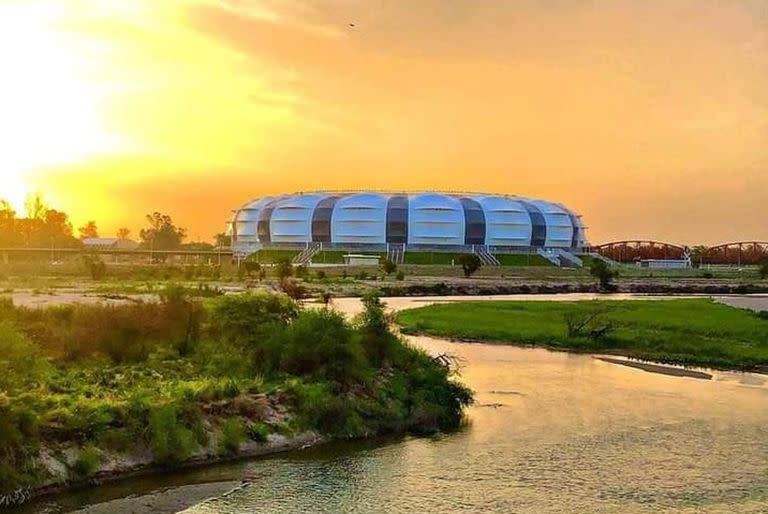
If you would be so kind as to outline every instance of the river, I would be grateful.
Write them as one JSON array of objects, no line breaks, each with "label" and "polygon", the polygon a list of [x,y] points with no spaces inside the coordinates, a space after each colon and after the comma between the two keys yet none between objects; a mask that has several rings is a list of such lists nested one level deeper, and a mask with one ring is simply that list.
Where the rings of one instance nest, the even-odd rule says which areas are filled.
[{"label": "river", "polygon": [[[427,337],[411,337],[412,342],[434,353],[449,352],[463,359],[462,379],[476,391],[477,404],[468,410],[468,425],[460,432],[436,438],[340,443],[273,457],[129,481],[59,497],[37,505],[34,511],[125,514],[182,512],[188,514],[328,512],[369,513],[446,512],[585,513],[768,513],[768,376],[714,371],[712,380],[666,376],[599,360],[591,356],[505,346],[451,342]],[[354,301],[337,306],[351,314],[357,310]]]}]

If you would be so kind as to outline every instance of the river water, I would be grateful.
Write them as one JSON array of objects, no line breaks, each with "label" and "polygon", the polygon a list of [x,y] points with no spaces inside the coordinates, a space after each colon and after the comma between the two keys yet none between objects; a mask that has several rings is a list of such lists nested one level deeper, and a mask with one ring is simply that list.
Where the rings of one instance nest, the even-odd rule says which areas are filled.
[{"label": "river water", "polygon": [[[321,512],[325,513],[498,512],[531,513],[768,513],[768,375],[711,372],[713,380],[666,376],[599,360],[591,356],[505,346],[450,342],[426,337],[412,337],[411,341],[433,353],[449,352],[463,359],[462,379],[476,391],[477,404],[468,410],[468,425],[460,432],[435,438],[336,444],[267,458],[127,482],[62,497],[36,506],[36,512],[77,512],[93,514],[158,513],[182,511],[186,514]],[[352,303],[338,306],[351,314],[358,308]]]}]

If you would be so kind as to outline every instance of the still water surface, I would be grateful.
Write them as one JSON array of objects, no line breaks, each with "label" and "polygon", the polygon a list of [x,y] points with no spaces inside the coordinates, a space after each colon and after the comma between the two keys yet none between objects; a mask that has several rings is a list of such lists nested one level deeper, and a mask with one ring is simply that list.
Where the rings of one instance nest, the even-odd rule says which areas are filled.
[{"label": "still water surface", "polygon": [[142,479],[63,498],[37,507],[44,512],[123,513],[175,512],[183,510],[185,514],[328,512],[370,513],[453,512],[576,513],[768,513],[768,376],[715,372],[713,381],[666,376],[601,361],[589,356],[504,346],[458,343],[417,336],[410,340],[434,353],[448,351],[464,359],[463,378],[477,393],[477,405],[468,410],[469,425],[461,432],[434,439],[415,439],[330,445],[301,452],[172,475]]}]

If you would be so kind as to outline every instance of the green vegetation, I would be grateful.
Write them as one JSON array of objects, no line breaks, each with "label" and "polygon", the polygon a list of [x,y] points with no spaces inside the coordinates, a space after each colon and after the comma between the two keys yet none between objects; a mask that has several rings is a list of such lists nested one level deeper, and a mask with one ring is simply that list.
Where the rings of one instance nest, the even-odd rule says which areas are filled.
[{"label": "green vegetation", "polygon": [[399,313],[398,320],[404,330],[448,337],[539,345],[570,350],[618,353],[638,358],[669,363],[749,370],[768,367],[768,325],[764,316],[701,299],[660,301],[508,302],[477,302],[434,305]]},{"label": "green vegetation", "polygon": [[538,254],[494,254],[495,256],[502,266],[534,266],[553,267],[552,263]]},{"label": "green vegetation", "polygon": [[462,254],[459,260],[465,277],[468,278],[472,276],[482,265],[482,261],[477,255],[473,254]]},{"label": "green vegetation", "polygon": [[464,254],[459,253],[441,252],[405,252],[404,257],[404,264],[431,265],[458,265],[460,257]]},{"label": "green vegetation", "polygon": [[279,262],[281,260],[287,260],[290,262],[294,257],[300,253],[298,250],[288,250],[266,249],[262,249],[249,256],[247,260],[265,264],[263,263],[270,264]]},{"label": "green vegetation", "polygon": [[764,280],[768,278],[768,261],[763,263],[760,267],[758,272],[760,277],[760,278]]},{"label": "green vegetation", "polygon": [[589,271],[591,275],[599,280],[601,289],[608,290],[611,288],[613,279],[619,275],[618,271],[613,269],[604,261],[600,259],[591,259]]},{"label": "green vegetation", "polygon": [[263,293],[214,297],[203,301],[189,299],[183,288],[168,288],[157,303],[138,302],[121,305],[71,305],[47,309],[15,307],[5,299],[0,305],[0,494],[56,478],[38,455],[75,455],[70,460],[60,458],[68,472],[58,480],[86,480],[96,475],[102,462],[112,461],[121,454],[133,458],[149,454],[154,464],[171,466],[194,456],[215,453],[226,456],[240,452],[245,444],[266,443],[271,433],[296,434],[311,431],[342,438],[406,432],[426,433],[459,427],[463,409],[471,400],[471,392],[451,378],[452,371],[389,331],[381,302],[375,297],[366,298],[366,312],[352,323],[328,308],[303,309],[287,296]]}]

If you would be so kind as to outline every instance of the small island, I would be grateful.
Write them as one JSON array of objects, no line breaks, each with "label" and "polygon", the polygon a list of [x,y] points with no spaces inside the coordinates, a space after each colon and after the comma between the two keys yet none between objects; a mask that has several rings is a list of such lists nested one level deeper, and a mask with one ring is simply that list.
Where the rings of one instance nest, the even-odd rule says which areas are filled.
[{"label": "small island", "polygon": [[670,364],[734,370],[768,372],[768,313],[735,308],[702,298],[691,299],[579,301],[494,301],[439,304],[400,312],[397,319],[403,331],[464,340],[541,346],[552,349],[622,355],[642,360]]}]

